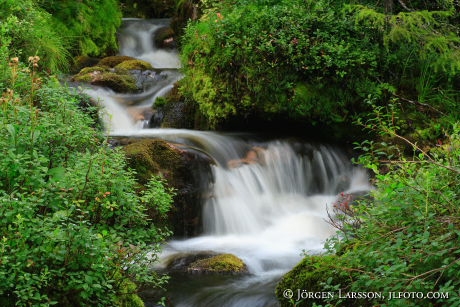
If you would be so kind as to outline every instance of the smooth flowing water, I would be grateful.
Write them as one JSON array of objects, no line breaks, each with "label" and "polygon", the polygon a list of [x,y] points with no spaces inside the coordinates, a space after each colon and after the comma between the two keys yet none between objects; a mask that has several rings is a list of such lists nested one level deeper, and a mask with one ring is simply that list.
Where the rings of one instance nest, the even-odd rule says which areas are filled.
[{"label": "smooth flowing water", "polygon": [[215,162],[212,169],[214,179],[209,198],[203,205],[204,234],[198,237],[168,242],[164,249],[159,266],[165,265],[170,258],[180,254],[190,254],[206,251],[235,254],[246,263],[250,274],[242,276],[178,275],[172,277],[168,293],[172,306],[236,306],[266,307],[279,305],[274,296],[275,285],[279,278],[301,260],[304,252],[313,254],[322,252],[324,241],[334,233],[332,226],[327,222],[339,192],[351,193],[369,190],[368,179],[364,171],[352,165],[347,157],[339,150],[330,146],[278,139],[262,141],[249,135],[239,136],[213,132],[176,129],[144,129],[150,107],[157,97],[165,94],[180,77],[178,56],[175,50],[159,50],[152,45],[152,36],[157,29],[166,25],[166,20],[155,21],[135,20],[125,20],[125,25],[120,33],[121,54],[137,57],[150,62],[157,68],[162,68],[161,77],[141,94],[119,95],[105,89],[91,89],[86,92],[106,108],[104,119],[110,135],[154,137],[191,145],[207,153]]}]

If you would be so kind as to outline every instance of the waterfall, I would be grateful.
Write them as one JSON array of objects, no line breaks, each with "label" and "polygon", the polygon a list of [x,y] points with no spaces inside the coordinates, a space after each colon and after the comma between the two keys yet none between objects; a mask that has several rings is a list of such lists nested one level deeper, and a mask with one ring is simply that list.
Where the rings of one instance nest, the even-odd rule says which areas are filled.
[{"label": "waterfall", "polygon": [[103,108],[101,115],[107,134],[112,135],[122,135],[131,133],[136,130],[142,129],[147,126],[152,113],[151,107],[154,103],[156,98],[165,95],[171,90],[173,86],[182,76],[178,69],[181,67],[178,53],[176,49],[168,48],[158,48],[154,43],[154,37],[157,31],[168,27],[170,20],[166,19],[143,20],[141,19],[130,18],[124,20],[123,24],[119,32],[120,55],[125,55],[141,59],[150,63],[156,69],[136,76],[138,80],[144,80],[143,93],[127,94],[119,94],[107,89],[99,88],[90,88],[84,89],[84,92]]},{"label": "waterfall", "polygon": [[[171,290],[174,306],[201,306],[256,307],[277,306],[277,301],[273,294],[276,281],[301,260],[303,251],[312,254],[321,253],[326,239],[336,231],[328,222],[339,192],[352,193],[371,190],[366,172],[358,167],[352,165],[339,149],[328,146],[276,140],[254,143],[233,137],[214,134],[201,135],[208,140],[197,143],[208,146],[205,151],[218,153],[215,159],[222,161],[213,166],[214,181],[210,199],[204,204],[204,235],[195,238],[171,241],[164,250],[163,258],[176,254],[208,251],[233,254],[244,260],[251,275],[227,281],[213,280],[204,286],[192,288],[185,294],[186,285],[197,281],[182,277],[173,282],[175,291]],[[257,161],[246,161],[246,163],[228,163],[228,162],[245,160],[248,151],[255,147],[260,148]],[[193,139],[201,138],[197,132],[193,132]],[[223,163],[222,156],[227,158],[227,163]]]},{"label": "waterfall", "polygon": [[161,257],[165,262],[172,255],[205,251],[234,254],[243,260],[247,266],[250,274],[242,277],[232,277],[206,282],[210,277],[196,277],[184,276],[172,280],[169,294],[175,306],[218,306],[255,307],[278,306],[273,293],[276,281],[302,259],[302,252],[314,254],[322,252],[325,240],[336,231],[327,221],[340,192],[351,193],[370,190],[366,172],[351,164],[348,158],[338,149],[330,146],[283,140],[262,140],[250,135],[232,135],[206,131],[196,131],[180,129],[142,129],[150,108],[156,97],[164,95],[180,77],[178,56],[176,50],[159,50],[152,44],[152,35],[167,24],[166,20],[149,21],[130,19],[125,22],[120,34],[120,53],[147,60],[156,68],[163,68],[162,72],[153,76],[157,81],[140,94],[119,94],[103,89],[92,89],[85,91],[105,107],[104,116],[108,135],[159,138],[191,146],[204,152],[216,163],[212,165],[213,181],[209,197],[203,205],[204,234],[198,237],[167,242]]},{"label": "waterfall", "polygon": [[155,33],[162,28],[169,27],[170,19],[164,19],[144,20],[132,18],[124,19],[123,27],[119,30],[119,36],[120,54],[135,57],[151,63],[155,69],[178,68],[181,66],[177,50],[167,50],[158,48],[154,45],[153,40]]}]

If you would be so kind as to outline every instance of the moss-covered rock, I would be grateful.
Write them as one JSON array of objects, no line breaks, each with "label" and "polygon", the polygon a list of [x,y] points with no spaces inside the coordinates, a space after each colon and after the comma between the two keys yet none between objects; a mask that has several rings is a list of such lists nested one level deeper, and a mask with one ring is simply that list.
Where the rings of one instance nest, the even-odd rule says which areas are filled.
[{"label": "moss-covered rock", "polygon": [[[305,290],[314,293],[320,293],[329,291],[324,285],[329,282],[330,285],[339,285],[343,293],[347,292],[347,286],[353,279],[353,275],[358,272],[345,270],[340,263],[340,257],[335,255],[316,255],[314,256],[307,256],[296,266],[281,279],[276,288],[276,295],[281,307],[300,306],[313,306],[314,304],[323,305],[327,303],[320,298],[314,298],[302,299],[296,302],[297,296],[297,290]],[[290,299],[284,297],[284,291],[288,289],[294,290],[294,296]],[[356,300],[345,300],[341,306],[356,306]],[[361,306],[366,306],[365,303],[360,301]]]},{"label": "moss-covered rock", "polygon": [[136,60],[137,59],[129,56],[121,56],[117,55],[119,56],[112,56],[106,57],[102,59],[98,62],[97,66],[105,66],[113,68],[123,62],[132,60]]},{"label": "moss-covered rock", "polygon": [[117,70],[153,70],[154,68],[149,62],[137,59],[133,59],[135,60],[127,60],[120,63],[115,66],[116,71]]},{"label": "moss-covered rock", "polygon": [[125,93],[135,92],[139,90],[139,89],[136,83],[136,79],[131,75],[127,73],[119,73],[111,71],[109,68],[102,66],[85,67],[76,75],[72,77],[72,81],[89,83],[97,86],[108,87],[116,92]]},{"label": "moss-covered rock", "polygon": [[189,273],[200,274],[206,273],[227,274],[242,274],[249,273],[245,264],[241,259],[236,256],[232,254],[218,254],[220,255],[213,256],[209,258],[201,259],[194,262],[189,266],[187,270]]},{"label": "moss-covered rock", "polygon": [[214,252],[206,251],[199,252],[173,255],[167,262],[166,267],[167,271],[171,273],[207,274],[244,274],[248,273],[247,267],[241,259],[232,254],[218,254]]},{"label": "moss-covered rock", "polygon": [[89,56],[85,56],[81,55],[74,58],[73,63],[71,68],[71,72],[76,73],[80,71],[82,69],[86,67],[88,67],[95,66],[100,60],[100,58],[91,57]]},{"label": "moss-covered rock", "polygon": [[153,106],[154,114],[150,123],[151,128],[161,127],[164,128],[180,128],[185,129],[210,130],[210,124],[206,117],[201,112],[198,106],[195,102],[185,99],[180,93],[178,84],[176,83],[170,92],[164,97],[158,97]]},{"label": "moss-covered rock", "polygon": [[117,307],[144,307],[145,305],[141,298],[136,294],[138,289],[137,288],[136,284],[130,281],[126,280],[120,285],[120,292],[117,297],[118,297],[117,302]]},{"label": "moss-covered rock", "polygon": [[91,82],[92,85],[95,85],[110,88],[116,92],[124,93],[135,92],[139,90],[136,84],[136,81],[134,77],[130,75],[119,74],[112,72],[106,72],[95,78]]},{"label": "moss-covered rock", "polygon": [[128,163],[131,168],[135,170],[138,181],[142,184],[146,184],[152,175],[159,175],[166,179],[169,186],[175,189],[176,193],[173,206],[169,213],[169,222],[175,235],[178,236],[190,236],[199,234],[201,231],[201,215],[202,210],[201,205],[203,201],[203,193],[209,186],[211,175],[210,165],[212,161],[208,156],[196,150],[179,145],[173,144],[162,140],[148,139],[132,139],[128,140],[118,140],[124,144],[123,148],[128,159]]}]

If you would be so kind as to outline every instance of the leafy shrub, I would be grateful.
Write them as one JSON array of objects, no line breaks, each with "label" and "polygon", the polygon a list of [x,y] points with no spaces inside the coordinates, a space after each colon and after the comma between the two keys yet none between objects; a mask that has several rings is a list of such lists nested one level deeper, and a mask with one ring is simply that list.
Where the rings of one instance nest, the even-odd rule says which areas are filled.
[{"label": "leafy shrub", "polygon": [[110,54],[116,52],[118,47],[117,36],[117,30],[121,23],[122,14],[117,0],[109,0],[91,1],[87,0],[77,1],[55,1],[41,0],[37,2],[41,7],[52,15],[52,24],[62,36],[68,38],[69,49],[73,55],[83,55],[98,56]]},{"label": "leafy shrub", "polygon": [[[391,10],[380,2],[370,1],[338,1],[332,0],[310,1],[287,0],[279,1],[241,1],[207,1],[202,5],[206,9],[199,21],[188,23],[182,44],[182,56],[185,78],[181,80],[181,90],[186,97],[197,102],[202,112],[215,124],[234,115],[245,117],[261,113],[266,118],[282,115],[315,124],[335,125],[352,121],[352,116],[361,116],[370,110],[365,101],[369,95],[382,107],[397,99],[404,107],[408,122],[421,123],[434,114],[438,117],[458,108],[459,49],[458,28],[458,10],[452,2],[438,1],[434,4],[423,1],[411,1],[410,12],[399,3]],[[415,117],[414,113],[428,115]]]},{"label": "leafy shrub", "polygon": [[156,228],[147,218],[146,210],[158,210],[158,216],[164,216],[172,201],[170,191],[165,188],[161,180],[153,178],[140,195],[135,192],[137,185],[133,172],[127,169],[125,158],[121,152],[108,147],[92,119],[78,108],[79,96],[60,86],[56,80],[38,78],[36,71],[37,57],[28,70],[15,59],[11,61],[11,72],[8,89],[2,88],[3,94],[0,101],[0,202],[0,300],[20,306],[122,306],[140,300],[134,297],[128,298],[127,287],[131,296],[137,286],[128,282],[146,283],[159,287],[163,286],[166,278],[149,271],[149,263],[155,260],[159,245],[169,234],[168,230]]},{"label": "leafy shrub", "polygon": [[[10,57],[17,56],[26,61],[27,57],[40,54],[42,68],[54,71],[61,69],[65,69],[68,65],[69,54],[64,37],[53,27],[51,22],[52,18],[50,14],[38,7],[34,1],[28,0],[20,1],[6,0],[0,2],[0,51],[1,49],[0,65],[4,70],[8,64]],[[0,77],[0,83],[4,77],[9,77],[8,73],[4,72]]]},{"label": "leafy shrub", "polygon": [[[362,144],[368,152],[360,157],[359,162],[375,172],[375,190],[371,192],[371,197],[363,199],[348,208],[348,212],[338,211],[341,216],[340,230],[337,236],[329,240],[327,246],[336,259],[333,267],[339,272],[331,276],[327,274],[315,280],[301,272],[294,271],[287,275],[295,285],[313,281],[312,289],[317,289],[322,287],[323,291],[342,289],[342,292],[381,292],[385,298],[379,298],[352,302],[364,306],[382,305],[389,306],[460,306],[460,298],[457,290],[460,284],[458,270],[460,249],[458,245],[460,237],[459,202],[460,188],[460,133],[459,124],[455,123],[445,144],[426,152],[415,144],[407,140],[414,151],[412,156],[397,153],[392,159],[384,158],[384,147],[375,152],[369,141]],[[391,114],[379,121],[370,122],[369,127],[374,127],[383,133],[403,139],[404,137],[397,135],[393,125],[384,121],[391,118]],[[431,292],[441,292],[444,296],[429,298],[412,298],[388,300],[390,292],[416,293],[425,296]],[[318,302],[335,306],[347,306],[349,300],[343,300],[337,296]],[[316,276],[331,266],[325,257],[319,264],[313,267],[311,273]],[[348,272],[353,273],[351,278],[344,281],[340,276]],[[307,307],[312,301],[304,300],[295,304]],[[284,281],[283,287],[292,286]]]},{"label": "leafy shrub", "polygon": [[217,8],[209,9],[199,22],[189,25],[185,33],[182,55],[185,72],[185,77],[182,82],[182,89],[184,93],[198,102],[203,112],[212,119],[218,120],[233,114],[247,115],[256,112],[263,112],[267,114],[285,113],[295,117],[301,116],[307,120],[332,122],[343,121],[347,116],[347,112],[363,92],[357,84],[376,76],[376,58],[378,54],[377,46],[367,37],[360,34],[362,30],[349,18],[343,14],[335,1],[308,1],[286,0],[284,1],[239,1],[237,5],[222,5]]}]

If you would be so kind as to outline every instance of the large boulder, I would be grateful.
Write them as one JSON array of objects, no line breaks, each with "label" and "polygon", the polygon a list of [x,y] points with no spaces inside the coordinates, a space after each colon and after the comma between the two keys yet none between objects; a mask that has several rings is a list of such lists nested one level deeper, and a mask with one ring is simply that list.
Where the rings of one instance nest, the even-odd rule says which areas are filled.
[{"label": "large boulder", "polygon": [[152,128],[160,127],[165,128],[180,128],[185,129],[208,130],[210,129],[210,124],[204,115],[200,111],[198,106],[195,102],[185,99],[180,93],[178,84],[176,83],[170,92],[164,97],[158,97],[153,106],[154,115],[148,125]]},{"label": "large boulder", "polygon": [[173,206],[169,214],[169,222],[176,237],[184,237],[195,236],[201,233],[201,222],[203,197],[205,192],[209,186],[211,178],[211,171],[210,166],[213,162],[208,156],[197,150],[180,145],[156,139],[131,139],[129,140],[119,140],[122,144],[127,157],[129,166],[136,171],[138,180],[141,184],[145,184],[154,175],[159,175],[164,178],[169,186],[175,189],[176,193]]},{"label": "large boulder", "polygon": [[170,27],[161,27],[153,33],[153,36],[154,46],[158,48],[174,48],[176,47],[175,38],[175,34],[172,28]]}]

